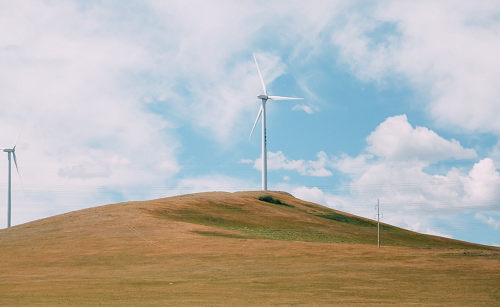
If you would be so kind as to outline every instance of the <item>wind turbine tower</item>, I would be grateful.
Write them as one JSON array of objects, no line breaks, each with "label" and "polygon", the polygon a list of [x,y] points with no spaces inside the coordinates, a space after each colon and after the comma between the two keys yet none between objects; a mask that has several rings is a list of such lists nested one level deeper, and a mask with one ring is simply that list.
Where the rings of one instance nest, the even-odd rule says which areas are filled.
[{"label": "wind turbine tower", "polygon": [[257,68],[264,93],[265,94],[258,95],[257,98],[261,99],[262,103],[258,114],[249,137],[250,138],[261,115],[262,115],[262,190],[265,191],[267,190],[267,162],[266,125],[266,106],[267,100],[301,100],[304,98],[285,97],[277,96],[273,96],[267,95],[266,87],[261,73],[254,53],[253,55]]},{"label": "wind turbine tower", "polygon": [[17,163],[15,151],[17,143],[18,140],[21,132],[24,125],[25,118],[22,125],[12,149],[5,148],[3,151],[8,153],[9,168],[8,171],[8,200],[7,221],[7,228],[11,227],[11,158],[13,158],[16,169],[19,176],[20,176]]}]

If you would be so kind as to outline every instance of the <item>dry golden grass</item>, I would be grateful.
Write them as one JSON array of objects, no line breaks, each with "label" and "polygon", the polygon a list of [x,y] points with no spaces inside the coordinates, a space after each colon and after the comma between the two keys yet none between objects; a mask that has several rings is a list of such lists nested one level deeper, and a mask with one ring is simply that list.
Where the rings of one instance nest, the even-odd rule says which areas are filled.
[{"label": "dry golden grass", "polygon": [[332,210],[282,194],[266,193],[294,207],[276,205],[257,200],[263,192],[241,192],[237,193],[203,193],[143,202],[122,203],[78,211],[14,227],[0,231],[0,306],[317,306],[376,306],[399,305],[436,306],[500,306],[500,249],[419,234],[387,227],[381,238],[391,245],[376,248],[376,228],[349,215],[341,222],[317,215],[334,214]]}]

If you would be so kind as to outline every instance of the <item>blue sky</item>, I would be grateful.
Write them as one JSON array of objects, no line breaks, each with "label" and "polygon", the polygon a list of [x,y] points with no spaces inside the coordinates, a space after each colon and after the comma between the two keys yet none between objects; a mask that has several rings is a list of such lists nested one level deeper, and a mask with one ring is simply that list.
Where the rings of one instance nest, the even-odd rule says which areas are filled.
[{"label": "blue sky", "polygon": [[[300,198],[373,219],[378,198],[386,222],[419,232],[493,245],[500,245],[500,100],[500,61],[496,52],[500,49],[500,5],[496,0],[459,3],[453,1],[97,1],[13,1],[0,3],[0,147],[11,147],[24,117],[28,116],[16,149],[24,190],[17,175],[13,176],[13,225],[74,210],[130,200],[143,200],[204,191],[260,190],[260,124],[249,141],[248,137],[261,103],[256,97],[262,91],[252,52],[257,58],[270,95],[304,97],[303,101],[269,101],[267,107],[269,190],[285,190]],[[7,181],[7,154],[0,166],[0,217],[0,227],[6,227]]]}]

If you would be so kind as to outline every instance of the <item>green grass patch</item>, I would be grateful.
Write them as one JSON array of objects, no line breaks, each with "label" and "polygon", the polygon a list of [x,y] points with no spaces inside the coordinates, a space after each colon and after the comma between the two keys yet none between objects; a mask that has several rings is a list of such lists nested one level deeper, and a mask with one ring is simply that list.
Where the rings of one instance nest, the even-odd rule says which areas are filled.
[{"label": "green grass patch", "polygon": [[[377,227],[377,223],[359,218],[345,215],[333,212],[329,212],[331,213],[315,215],[317,216],[328,219],[344,223],[365,227]],[[387,230],[394,228],[392,227],[380,224],[380,229]]]},{"label": "green grass patch", "polygon": [[262,201],[266,202],[283,206],[285,206],[289,207],[294,208],[294,206],[280,201],[279,199],[273,198],[273,197],[269,195],[264,195],[266,196],[261,196],[258,198],[261,202]]},{"label": "green grass patch", "polygon": [[253,227],[251,228],[247,227],[245,228],[231,229],[233,230],[255,236],[259,238],[282,241],[296,241],[330,243],[358,243],[358,241],[354,239],[330,233],[322,232],[314,229],[300,228],[282,228],[260,227]]},{"label": "green grass patch", "polygon": [[[318,205],[313,212],[307,211],[300,205],[291,210],[289,205],[274,197],[258,196],[251,201],[255,202],[256,207],[247,207],[241,203],[221,203],[215,202],[197,203],[175,210],[161,210],[150,212],[158,217],[222,229],[226,231],[221,231],[206,229],[210,232],[198,233],[207,236],[241,239],[267,239],[283,241],[297,241],[335,243],[377,244],[377,222],[335,211]],[[456,241],[448,241],[447,239],[419,234],[392,226],[381,224],[380,228],[381,244],[387,246],[408,246],[422,248],[463,248],[473,249],[474,247],[467,243]],[[278,206],[274,209],[282,208],[284,214],[277,214],[266,211],[265,207],[270,207],[263,201]],[[232,232],[232,234],[223,234],[227,231]]]},{"label": "green grass patch", "polygon": [[218,232],[208,231],[192,231],[195,233],[206,236],[214,237],[218,237],[238,239],[246,239],[251,238],[251,237],[243,235],[235,234],[222,233]]},{"label": "green grass patch", "polygon": [[235,214],[224,214],[224,211],[220,211],[221,206],[217,206],[215,212],[202,212],[186,209],[179,210],[175,212],[165,213],[156,213],[160,216],[169,216],[181,221],[208,226],[240,233],[242,235],[234,234],[226,234],[215,231],[196,231],[196,233],[203,235],[231,238],[262,239],[266,239],[284,241],[299,241],[314,242],[337,243],[368,243],[353,237],[348,237],[334,233],[329,232],[321,225],[312,225],[306,222],[295,221],[291,223],[288,221],[283,221],[265,216],[258,216],[246,213],[241,215]]}]

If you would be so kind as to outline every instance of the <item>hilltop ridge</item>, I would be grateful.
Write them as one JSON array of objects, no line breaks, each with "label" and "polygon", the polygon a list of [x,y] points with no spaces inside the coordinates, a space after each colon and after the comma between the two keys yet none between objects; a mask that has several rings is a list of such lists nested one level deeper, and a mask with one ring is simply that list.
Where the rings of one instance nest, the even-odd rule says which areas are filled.
[{"label": "hilltop ridge", "polygon": [[[376,221],[364,218],[309,202],[301,200],[286,192],[276,191],[245,191],[243,192],[209,192],[189,194],[146,201],[135,201],[108,205],[80,210],[28,223],[4,230],[0,240],[6,240],[11,232],[17,236],[37,236],[50,233],[64,234],[69,238],[71,233],[99,232],[100,234],[113,233],[132,222],[144,228],[155,225],[162,227],[167,224],[177,227],[180,235],[205,235],[236,238],[333,243],[368,244],[377,244]],[[403,229],[380,222],[382,243],[386,246],[401,246],[425,248],[438,248],[497,249],[492,247],[435,236],[422,234]],[[90,229],[83,228],[92,225]]]}]

